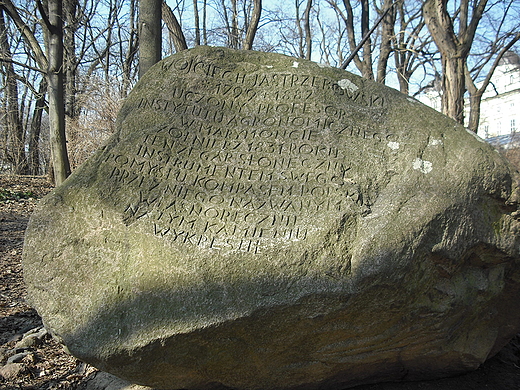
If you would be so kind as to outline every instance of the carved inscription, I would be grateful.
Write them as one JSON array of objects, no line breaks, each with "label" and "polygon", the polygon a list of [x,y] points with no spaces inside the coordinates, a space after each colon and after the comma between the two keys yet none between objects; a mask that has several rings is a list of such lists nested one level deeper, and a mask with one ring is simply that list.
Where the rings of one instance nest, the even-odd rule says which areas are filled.
[{"label": "carved inscription", "polygon": [[[319,225],[332,216],[361,212],[366,207],[362,191],[350,175],[349,156],[342,152],[337,142],[349,137],[361,138],[377,143],[394,141],[393,135],[379,129],[352,127],[348,110],[326,102],[322,104],[310,103],[314,94],[324,90],[335,95],[348,92],[324,77],[276,73],[269,74],[233,72],[203,61],[177,59],[163,65],[183,75],[191,72],[205,76],[205,84],[198,89],[191,87],[180,76],[178,83],[162,96],[154,98],[141,98],[135,110],[164,112],[172,115],[169,123],[143,132],[133,143],[133,150],[121,152],[116,146],[104,156],[109,181],[133,190],[132,201],[121,206],[124,222],[129,225],[140,221],[150,226],[150,232],[172,242],[222,250],[234,250],[256,253],[282,242],[305,241]],[[384,105],[383,99],[359,95],[344,95],[352,101],[371,107]]]}]

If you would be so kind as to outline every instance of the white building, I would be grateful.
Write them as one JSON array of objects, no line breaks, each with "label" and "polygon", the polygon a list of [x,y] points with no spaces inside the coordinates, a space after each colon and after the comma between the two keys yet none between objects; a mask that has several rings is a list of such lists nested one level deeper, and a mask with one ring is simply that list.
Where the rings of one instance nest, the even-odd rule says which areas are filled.
[{"label": "white building", "polygon": [[508,52],[503,57],[494,73],[490,84],[482,97],[480,123],[478,133],[481,137],[486,138],[494,137],[514,133],[520,129],[520,58],[515,52]]},{"label": "white building", "polygon": [[[491,81],[482,98],[480,123],[478,131],[478,135],[484,138],[490,138],[514,134],[520,129],[520,57],[515,53],[510,51],[505,54],[501,60],[492,77]],[[428,90],[418,98],[424,103],[439,111],[441,110],[440,88],[433,87]],[[469,117],[469,108],[466,104],[467,109],[465,115],[467,120]]]}]

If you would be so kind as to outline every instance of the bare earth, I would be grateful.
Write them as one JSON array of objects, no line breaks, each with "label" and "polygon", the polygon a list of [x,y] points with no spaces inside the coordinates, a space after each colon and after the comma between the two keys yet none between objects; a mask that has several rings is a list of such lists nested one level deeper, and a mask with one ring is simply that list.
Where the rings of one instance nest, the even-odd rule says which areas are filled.
[{"label": "bare earth", "polygon": [[[30,215],[40,198],[50,191],[52,187],[45,177],[27,177],[0,175],[0,390],[50,390],[65,389],[96,390],[116,390],[144,388],[121,382],[70,356],[43,330],[41,318],[25,301],[26,292],[23,280],[21,261],[24,233]],[[496,356],[490,359],[476,371],[462,376],[434,381],[376,384],[357,387],[356,390],[478,390],[482,389],[503,390],[520,390],[520,335],[514,339]]]}]

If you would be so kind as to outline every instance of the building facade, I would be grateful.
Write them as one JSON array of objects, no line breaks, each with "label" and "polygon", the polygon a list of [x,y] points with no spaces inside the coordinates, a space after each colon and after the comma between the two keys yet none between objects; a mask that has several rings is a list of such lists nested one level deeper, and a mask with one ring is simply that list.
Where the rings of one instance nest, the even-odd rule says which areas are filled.
[{"label": "building facade", "polygon": [[[478,131],[478,135],[485,139],[514,134],[520,130],[520,57],[515,53],[510,51],[505,54],[501,60],[494,73],[490,83],[482,97],[480,123]],[[429,88],[419,99],[424,103],[439,111],[441,110],[440,88]],[[467,109],[465,114],[466,120],[469,116],[469,106],[465,105]]]}]

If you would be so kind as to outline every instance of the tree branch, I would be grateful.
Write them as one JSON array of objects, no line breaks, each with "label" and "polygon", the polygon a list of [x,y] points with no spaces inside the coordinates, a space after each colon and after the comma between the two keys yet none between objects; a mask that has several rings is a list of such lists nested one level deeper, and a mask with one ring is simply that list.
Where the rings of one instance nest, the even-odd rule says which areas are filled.
[{"label": "tree branch", "polygon": [[39,68],[34,67],[17,61],[7,58],[0,57],[0,62],[9,63],[13,63],[11,64],[15,65],[31,70],[44,74],[46,73],[46,71]]},{"label": "tree branch", "polygon": [[167,27],[174,45],[176,52],[179,52],[188,49],[188,47],[181,27],[178,21],[170,7],[163,0],[161,9],[162,11],[162,17]]},{"label": "tree branch", "polygon": [[258,29],[258,25],[260,20],[262,9],[262,0],[254,0],[254,6],[250,24],[249,24],[244,42],[244,46],[243,46],[245,50],[251,50],[253,45],[254,38]]},{"label": "tree branch", "polygon": [[17,9],[10,0],[0,0],[0,6],[2,6],[6,12],[13,21],[17,27],[17,28],[24,37],[31,48],[35,55],[35,59],[41,69],[40,71],[46,72],[48,65],[48,61],[38,41],[34,35],[29,27],[23,21],[19,14]]}]

